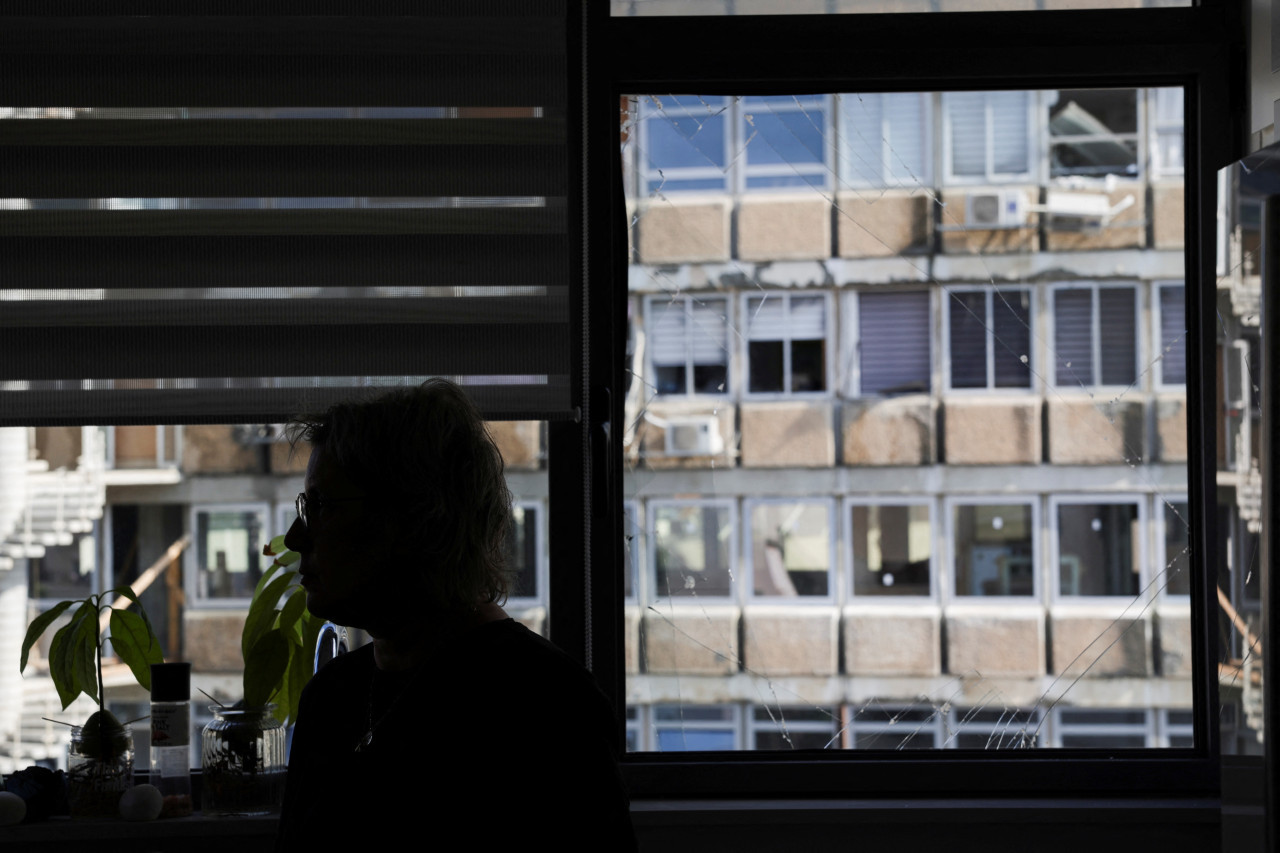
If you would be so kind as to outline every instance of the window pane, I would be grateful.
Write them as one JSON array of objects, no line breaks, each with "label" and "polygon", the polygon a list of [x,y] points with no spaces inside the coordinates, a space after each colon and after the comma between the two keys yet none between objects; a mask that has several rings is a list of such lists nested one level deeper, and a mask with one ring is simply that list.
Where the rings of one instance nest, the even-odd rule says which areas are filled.
[{"label": "window pane", "polygon": [[1164,519],[1164,552],[1163,565],[1156,568],[1163,573],[1161,577],[1166,593],[1170,595],[1189,595],[1191,587],[1189,509],[1187,502],[1162,503]]},{"label": "window pane", "polygon": [[510,594],[511,598],[530,598],[538,596],[538,510],[533,506],[517,505],[512,507],[513,522],[508,539],[508,549],[507,554],[510,568],[515,578]]},{"label": "window pane", "polygon": [[922,291],[885,293],[865,292],[859,293],[859,323],[861,370],[862,377],[861,390],[864,395],[908,393],[928,391],[931,386],[929,293]]},{"label": "window pane", "polygon": [[1135,291],[1131,288],[1101,288],[1098,293],[1099,301],[1101,368],[1100,382],[1104,385],[1128,385],[1134,383],[1137,373],[1136,358],[1137,352]]},{"label": "window pane", "polygon": [[932,557],[932,534],[928,505],[893,505],[867,506],[855,505],[851,507],[852,518],[854,589],[855,595],[930,595]]},{"label": "window pane", "polygon": [[1136,175],[1138,168],[1137,147],[1137,91],[1130,89],[1105,90],[1061,90],[1050,99],[1048,126],[1053,143],[1051,147],[1051,173],[1055,176],[1078,175],[1100,176],[1107,175]]},{"label": "window pane", "polygon": [[830,567],[831,535],[828,506],[821,504],[766,503],[754,505],[750,515],[754,593],[759,596],[827,596],[830,589]]},{"label": "window pane", "polygon": [[266,514],[265,510],[202,510],[196,512],[196,547],[199,575],[199,595],[204,598],[230,598],[249,599],[262,573],[270,564],[270,559],[261,555],[265,540]]},{"label": "window pane", "polygon": [[1139,541],[1135,534],[1138,521],[1138,508],[1136,504],[1063,504],[1058,507],[1059,541],[1060,594],[1067,596],[1134,596],[1138,593]]},{"label": "window pane", "polygon": [[948,298],[950,329],[951,387],[956,388],[981,388],[987,386],[987,324],[986,295],[980,291],[957,291],[951,293]]},{"label": "window pane", "polygon": [[660,596],[700,596],[705,597],[726,596],[730,593],[731,575],[731,547],[732,533],[729,509],[722,506],[674,505],[659,505],[654,510],[654,554],[656,573],[656,594]]},{"label": "window pane", "polygon": [[993,329],[995,338],[993,345],[994,378],[996,388],[1028,388],[1031,384],[1032,321],[1030,291],[1022,289],[995,291],[992,296]]},{"label": "window pane", "polygon": [[1093,384],[1093,291],[1081,289],[1058,289],[1054,295],[1054,317],[1055,329],[1054,346],[1056,357],[1055,384],[1061,386],[1087,386]]},{"label": "window pane", "polygon": [[1164,384],[1184,384],[1186,380],[1186,335],[1184,286],[1159,287],[1159,312],[1161,352],[1158,354],[1161,380]]},{"label": "window pane", "polygon": [[1025,504],[973,505],[956,505],[954,512],[955,536],[955,594],[963,596],[1030,596],[1035,592],[1032,508]]}]

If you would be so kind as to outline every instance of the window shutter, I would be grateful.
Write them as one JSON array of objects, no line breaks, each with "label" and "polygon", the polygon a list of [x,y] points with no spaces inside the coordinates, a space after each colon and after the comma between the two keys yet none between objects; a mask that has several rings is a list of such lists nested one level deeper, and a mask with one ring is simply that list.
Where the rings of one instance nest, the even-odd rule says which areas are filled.
[{"label": "window shutter", "polygon": [[1159,287],[1159,307],[1161,342],[1160,363],[1160,374],[1163,384],[1184,384],[1186,380],[1186,342],[1185,301],[1184,286]]},{"label": "window shutter", "polygon": [[929,153],[925,112],[926,98],[918,93],[892,93],[882,95],[884,113],[886,117],[888,144],[886,169],[889,182],[894,184],[901,183],[911,186],[928,182],[930,178]]},{"label": "window shutter", "polygon": [[987,384],[987,354],[986,299],[983,291],[954,291],[948,294],[950,359],[951,363],[951,387],[956,388],[984,388]]},{"label": "window shutter", "polygon": [[992,153],[992,172],[1001,175],[1021,175],[1030,172],[1028,145],[1029,121],[1028,101],[1030,92],[994,92],[987,95],[991,113]]},{"label": "window shutter", "polygon": [[1136,381],[1137,358],[1135,289],[1130,287],[1099,288],[1099,300],[1101,371],[1100,382],[1104,385],[1129,385]]},{"label": "window shutter", "polygon": [[788,335],[788,319],[785,294],[777,294],[766,297],[755,297],[747,300],[747,336],[749,340],[785,340]]},{"label": "window shutter", "polygon": [[443,375],[464,383],[488,418],[571,418],[569,305],[575,284],[569,236],[577,226],[567,142],[568,76],[579,73],[566,53],[567,11],[562,1],[431,3],[412,15],[140,16],[7,19],[0,35],[0,103],[14,107],[0,129],[0,278],[6,308],[0,315],[0,424],[274,421],[349,396],[356,388]]},{"label": "window shutter", "polygon": [[690,339],[689,346],[693,362],[698,365],[724,365],[728,364],[726,301],[721,299],[704,302],[691,301],[689,312],[689,329]]},{"label": "window shutter", "polygon": [[883,293],[864,292],[860,295],[859,312],[861,391],[862,395],[918,392],[927,392],[930,388],[930,347],[929,293],[924,291]]},{"label": "window shutter", "polygon": [[885,180],[883,157],[883,102],[888,96],[876,93],[842,95],[839,102],[842,120],[842,181],[849,185],[882,185]]},{"label": "window shutter", "polygon": [[1055,376],[1054,383],[1059,386],[1093,385],[1092,301],[1093,291],[1089,289],[1060,289],[1054,292],[1054,317],[1055,329],[1054,346],[1056,358]]},{"label": "window shutter", "polygon": [[789,337],[794,340],[823,340],[826,334],[825,301],[822,297],[805,297],[791,296],[789,308],[788,327]]},{"label": "window shutter", "polygon": [[1025,388],[1031,385],[1031,333],[1030,290],[996,290],[992,295],[992,313],[994,334],[993,359],[994,383],[997,388]]},{"label": "window shutter", "polygon": [[955,176],[980,177],[986,175],[986,157],[987,131],[983,93],[947,93],[944,97],[949,118],[950,136],[951,171]]},{"label": "window shutter", "polygon": [[677,300],[667,304],[650,303],[649,341],[652,361],[655,366],[684,366],[686,357],[685,304],[683,300]]}]

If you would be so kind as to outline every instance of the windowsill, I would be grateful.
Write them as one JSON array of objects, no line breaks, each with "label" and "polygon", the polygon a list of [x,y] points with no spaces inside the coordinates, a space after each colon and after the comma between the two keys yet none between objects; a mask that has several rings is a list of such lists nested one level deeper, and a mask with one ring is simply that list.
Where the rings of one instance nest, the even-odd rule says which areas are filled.
[{"label": "windowsill", "polygon": [[123,852],[134,853],[140,849],[139,842],[145,841],[156,849],[179,849],[193,853],[234,849],[239,853],[251,853],[258,850],[270,851],[274,845],[278,817],[274,815],[247,817],[213,817],[197,813],[193,816],[142,822],[132,822],[119,819],[72,820],[66,817],[56,818],[40,823],[0,828],[0,847],[36,853],[62,851],[77,843],[84,843],[97,853]]}]

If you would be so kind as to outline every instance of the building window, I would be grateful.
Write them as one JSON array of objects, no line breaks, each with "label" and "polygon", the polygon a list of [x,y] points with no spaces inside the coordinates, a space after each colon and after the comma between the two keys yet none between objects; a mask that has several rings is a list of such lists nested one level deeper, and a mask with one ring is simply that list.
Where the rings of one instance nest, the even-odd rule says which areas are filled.
[{"label": "building window", "polygon": [[537,503],[519,502],[512,505],[512,524],[509,532],[507,553],[510,571],[513,579],[509,595],[510,599],[538,599],[541,591],[539,554],[541,535],[539,520],[540,511]]},{"label": "building window", "polygon": [[652,382],[657,393],[665,395],[724,394],[729,392],[727,339],[728,333],[728,297],[665,297],[648,299],[646,310]]},{"label": "building window", "polygon": [[931,349],[930,294],[926,291],[864,291],[857,294],[858,330],[858,394],[862,396],[914,393],[927,393],[931,388]]},{"label": "building window", "polygon": [[101,586],[96,577],[97,557],[97,537],[91,534],[74,537],[70,544],[43,546],[43,556],[28,557],[28,597],[32,599],[53,601],[84,598],[98,590]]},{"label": "building window", "polygon": [[1178,88],[1151,89],[1152,129],[1152,167],[1156,176],[1181,176],[1184,171],[1185,157],[1184,136],[1184,91]]},{"label": "building window", "polygon": [[958,708],[953,710],[949,723],[950,732],[943,747],[983,750],[1036,748],[1043,745],[1041,713],[1036,709],[1004,708],[985,706],[976,708]]},{"label": "building window", "polygon": [[1140,709],[1100,709],[1058,708],[1054,711],[1055,718],[1053,746],[1064,748],[1086,748],[1103,749],[1142,748],[1148,745],[1148,726],[1147,711]]},{"label": "building window", "polygon": [[170,425],[116,426],[107,428],[108,443],[107,450],[108,464],[115,469],[142,468],[148,469],[177,467],[180,459],[180,448],[181,426]]},{"label": "building window", "polygon": [[1133,286],[1070,285],[1054,288],[1054,340],[1055,360],[1054,383],[1058,387],[1129,386],[1135,383],[1138,377],[1137,312],[1137,289]]},{"label": "building window", "polygon": [[1033,373],[1032,330],[1032,294],[1029,288],[983,288],[970,290],[950,289],[946,291],[949,358],[949,384],[951,389],[1030,388]]},{"label": "building window", "polygon": [[1032,143],[1034,128],[1032,117],[1033,93],[1024,91],[1002,92],[950,92],[943,95],[945,146],[948,177],[956,182],[979,183],[998,183],[1033,179]]},{"label": "building window", "polygon": [[262,552],[267,540],[267,506],[215,506],[194,507],[192,511],[195,546],[194,550],[196,598],[206,600],[247,600],[251,598],[258,581],[271,562],[271,558],[263,556]]},{"label": "building window", "polygon": [[847,511],[850,527],[853,575],[852,589],[855,596],[929,596],[931,592],[933,538],[930,505],[923,503],[909,504],[848,504]]},{"label": "building window", "polygon": [[1100,90],[1063,90],[1047,93],[1051,177],[1086,176],[1100,177],[1109,175],[1136,176],[1138,172],[1138,92],[1134,89],[1104,89]]},{"label": "building window", "polygon": [[993,597],[1032,596],[1037,593],[1035,566],[1035,506],[1029,502],[996,504],[955,504],[953,508],[953,526],[955,595]]},{"label": "building window", "polygon": [[1058,593],[1063,596],[1099,596],[1133,598],[1139,594],[1142,559],[1142,514],[1136,501],[1120,502],[1056,502],[1056,528],[1058,579]]},{"label": "building window", "polygon": [[668,96],[645,98],[640,104],[642,147],[646,160],[640,164],[639,170],[646,194],[686,191],[724,192],[728,189],[729,145],[729,99],[722,96]]},{"label": "building window", "polygon": [[1157,587],[1163,587],[1166,595],[1186,596],[1190,594],[1191,580],[1190,512],[1188,502],[1183,498],[1164,499],[1157,495],[1156,500],[1162,511],[1162,535],[1160,539],[1162,552],[1156,565],[1161,575]]},{"label": "building window", "polygon": [[628,601],[634,601],[638,595],[637,586],[637,567],[643,565],[643,527],[639,519],[639,507],[634,501],[625,501],[624,506],[623,531],[624,541],[624,598]]},{"label": "building window", "polygon": [[733,590],[732,568],[735,563],[732,504],[726,501],[704,502],[655,502],[649,505],[652,527],[650,540],[653,544],[654,574],[654,596],[658,598],[722,598],[730,596]]},{"label": "building window", "polygon": [[1187,332],[1185,318],[1185,287],[1180,283],[1160,284],[1156,288],[1158,304],[1157,318],[1159,327],[1157,338],[1160,343],[1160,351],[1157,356],[1157,368],[1158,384],[1162,386],[1186,386],[1186,340]]},{"label": "building window", "polygon": [[827,188],[831,171],[828,120],[830,113],[829,97],[821,95],[784,95],[780,96],[747,96],[736,102],[740,136],[744,150],[744,189],[749,190],[798,187]]},{"label": "building window", "polygon": [[833,539],[831,529],[831,507],[829,502],[746,501],[746,511],[749,523],[749,537],[754,595],[764,597],[829,597],[832,591]]},{"label": "building window", "polygon": [[920,93],[865,93],[839,95],[839,123],[840,183],[848,187],[909,187],[928,186],[931,181],[930,95]]},{"label": "building window", "polygon": [[852,747],[859,749],[905,750],[910,749],[933,749],[939,747],[941,740],[941,715],[938,709],[930,706],[895,707],[874,702],[852,711],[852,720],[849,726],[852,735]]},{"label": "building window", "polygon": [[754,394],[805,393],[825,392],[828,387],[826,346],[828,299],[826,295],[804,295],[780,292],[761,296],[748,296],[745,301],[748,377],[747,391]]},{"label": "building window", "polygon": [[751,750],[831,749],[840,747],[839,718],[835,712],[824,708],[773,706],[754,706],[751,713],[748,736]]},{"label": "building window", "polygon": [[1192,748],[1194,744],[1194,716],[1192,710],[1174,709],[1161,709],[1157,720],[1159,727],[1159,746],[1169,748]]},{"label": "building window", "polygon": [[652,708],[654,744],[657,751],[726,751],[739,749],[739,709],[732,705],[657,705]]}]

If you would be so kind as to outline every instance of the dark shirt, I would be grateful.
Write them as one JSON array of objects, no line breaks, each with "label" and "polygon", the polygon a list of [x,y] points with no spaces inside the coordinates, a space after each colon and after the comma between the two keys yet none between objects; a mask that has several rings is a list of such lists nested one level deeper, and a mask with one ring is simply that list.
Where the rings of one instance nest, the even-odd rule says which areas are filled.
[{"label": "dark shirt", "polygon": [[[402,839],[463,849],[510,848],[519,839],[544,841],[559,849],[635,850],[635,842],[614,748],[614,719],[604,696],[586,671],[551,644],[511,619],[478,626],[440,649],[416,672],[394,673],[378,671],[369,645],[326,664],[304,690],[293,738],[277,850],[332,849],[332,845],[354,840],[404,850]],[[358,752],[355,747],[369,734],[372,719],[372,740]]]}]

